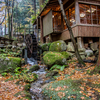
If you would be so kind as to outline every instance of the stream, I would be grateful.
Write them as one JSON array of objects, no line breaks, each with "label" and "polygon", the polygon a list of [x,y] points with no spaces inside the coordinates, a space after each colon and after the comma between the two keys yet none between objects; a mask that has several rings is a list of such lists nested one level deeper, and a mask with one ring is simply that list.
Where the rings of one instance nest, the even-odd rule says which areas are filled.
[{"label": "stream", "polygon": [[[42,93],[42,88],[47,85],[50,81],[50,79],[47,79],[46,76],[46,66],[44,65],[40,65],[40,69],[37,71],[33,71],[34,74],[35,72],[38,76],[38,77],[37,81],[36,81],[32,83],[31,84],[30,92],[32,96],[32,100],[49,100],[49,98],[44,96]],[[28,58],[27,61],[28,64],[33,65],[37,64],[37,62],[38,61],[34,60],[34,58]]]}]

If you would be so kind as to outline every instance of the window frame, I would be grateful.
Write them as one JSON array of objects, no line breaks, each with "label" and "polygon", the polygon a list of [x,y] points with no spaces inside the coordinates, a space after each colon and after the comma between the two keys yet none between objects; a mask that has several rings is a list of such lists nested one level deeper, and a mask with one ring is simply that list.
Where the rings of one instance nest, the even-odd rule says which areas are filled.
[{"label": "window frame", "polygon": [[[88,22],[87,24],[87,19],[86,17],[84,18],[83,19],[85,19],[86,18],[86,19],[86,23],[82,23],[81,20],[83,18],[80,17],[80,24],[84,24],[87,25],[85,24],[93,25],[100,25],[99,22],[99,17],[98,19],[99,15],[98,12],[100,12],[100,10],[98,10],[98,7],[100,7],[100,5],[91,4],[79,3],[79,12],[81,15],[80,9],[81,11],[80,4],[87,5],[89,5],[90,6],[90,10],[91,22],[90,24]],[[96,14],[94,14],[91,12],[91,8],[94,8],[92,6],[95,6],[96,8]],[[96,19],[93,19],[93,15],[96,15]],[[96,21],[96,24],[93,22]],[[85,13],[87,16],[86,12]]]}]

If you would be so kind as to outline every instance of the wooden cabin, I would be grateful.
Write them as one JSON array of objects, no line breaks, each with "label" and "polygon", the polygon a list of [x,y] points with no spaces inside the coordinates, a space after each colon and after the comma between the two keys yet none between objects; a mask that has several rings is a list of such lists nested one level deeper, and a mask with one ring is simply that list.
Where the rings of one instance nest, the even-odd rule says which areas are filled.
[{"label": "wooden cabin", "polygon": [[[67,19],[68,19],[73,31],[74,36],[77,42],[79,41],[81,44],[88,43],[98,42],[99,41],[100,33],[100,0],[62,0]],[[72,40],[70,40],[70,35],[65,23],[63,17],[61,13],[60,8],[58,1],[59,0],[49,0],[45,7],[44,8],[41,12],[36,22],[37,22],[37,28],[40,28],[40,35],[38,32],[38,36],[41,38],[41,42],[45,42],[50,41],[52,42],[58,40],[63,40],[67,42]]]}]

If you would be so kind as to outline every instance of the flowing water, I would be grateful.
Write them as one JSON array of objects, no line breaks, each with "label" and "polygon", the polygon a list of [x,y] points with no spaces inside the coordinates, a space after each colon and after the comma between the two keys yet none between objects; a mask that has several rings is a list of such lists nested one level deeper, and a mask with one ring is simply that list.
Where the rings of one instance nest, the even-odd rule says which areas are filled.
[{"label": "flowing water", "polygon": [[[42,91],[43,86],[44,86],[50,82],[50,79],[47,79],[46,76],[46,66],[44,65],[40,65],[40,69],[37,71],[33,71],[34,74],[35,72],[38,76],[38,77],[37,81],[36,81],[32,83],[31,84],[30,92],[32,96],[32,100],[49,100],[49,98],[43,96]],[[37,64],[37,61],[32,58],[28,58],[27,60],[27,64],[28,63],[32,65]]]}]

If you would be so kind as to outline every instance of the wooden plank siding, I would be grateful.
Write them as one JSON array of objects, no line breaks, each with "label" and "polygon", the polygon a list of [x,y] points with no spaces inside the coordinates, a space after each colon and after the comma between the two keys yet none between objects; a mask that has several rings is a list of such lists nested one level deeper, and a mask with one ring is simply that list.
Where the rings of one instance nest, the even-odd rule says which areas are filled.
[{"label": "wooden plank siding", "polygon": [[[60,38],[58,39],[62,40],[66,40],[70,39],[70,34],[68,30],[64,30],[60,36]],[[75,38],[76,37],[78,36],[78,26],[73,27],[72,30]]]},{"label": "wooden plank siding", "polygon": [[100,37],[100,26],[96,27],[97,26],[78,26],[78,36],[85,37]]}]

